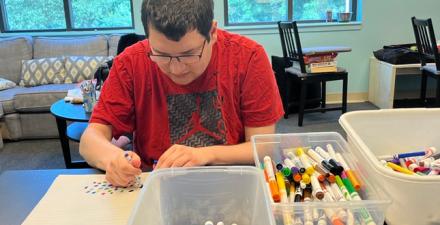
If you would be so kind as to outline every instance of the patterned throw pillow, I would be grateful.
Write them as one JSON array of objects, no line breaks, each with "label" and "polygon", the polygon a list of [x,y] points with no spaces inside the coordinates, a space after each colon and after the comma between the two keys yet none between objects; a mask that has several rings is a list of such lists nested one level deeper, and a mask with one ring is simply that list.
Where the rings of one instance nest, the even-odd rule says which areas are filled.
[{"label": "patterned throw pillow", "polygon": [[81,82],[84,80],[88,80],[93,79],[94,74],[99,67],[105,62],[112,59],[114,57],[98,56],[66,56],[65,66],[67,71],[67,75],[64,81],[66,83],[76,83]]},{"label": "patterned throw pillow", "polygon": [[66,71],[64,65],[64,57],[57,57],[53,58],[45,58],[29,60],[22,60],[22,65],[20,86],[34,86],[48,84],[58,84],[63,83],[66,75]]},{"label": "patterned throw pillow", "polygon": [[0,91],[3,90],[4,90],[15,87],[16,85],[15,83],[9,80],[2,78],[0,78]]}]

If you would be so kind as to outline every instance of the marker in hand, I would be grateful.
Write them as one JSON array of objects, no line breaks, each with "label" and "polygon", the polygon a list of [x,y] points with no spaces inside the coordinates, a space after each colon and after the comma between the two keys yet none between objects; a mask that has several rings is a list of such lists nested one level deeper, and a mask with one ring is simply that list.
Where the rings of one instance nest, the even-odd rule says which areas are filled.
[{"label": "marker in hand", "polygon": [[[136,176],[134,183],[132,185],[135,187],[142,188],[143,186],[141,182],[140,176]],[[127,158],[127,160],[131,165],[132,160],[132,156],[130,155],[128,151],[126,151],[125,153],[124,151],[124,156],[126,160]]]}]

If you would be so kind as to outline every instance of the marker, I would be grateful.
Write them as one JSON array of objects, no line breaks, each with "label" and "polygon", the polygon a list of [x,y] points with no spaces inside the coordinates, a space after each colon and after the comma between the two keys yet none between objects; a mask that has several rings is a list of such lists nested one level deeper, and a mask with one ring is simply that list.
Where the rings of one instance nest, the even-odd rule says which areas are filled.
[{"label": "marker", "polygon": [[[332,183],[328,184],[325,184],[326,190],[330,192],[332,194],[336,201],[340,202],[345,201],[347,201],[344,197],[341,191],[336,183]],[[346,225],[354,225],[355,223],[354,215],[349,208],[348,210],[347,208],[346,214],[344,210],[344,212],[339,211],[338,213],[339,217],[343,219],[343,221],[346,221]],[[339,209],[342,210],[344,209]]]},{"label": "marker", "polygon": [[220,222],[217,223],[217,225],[224,225],[224,223],[220,221]]},{"label": "marker", "polygon": [[284,160],[284,164],[287,165],[285,166],[291,169],[291,172],[293,176],[299,172],[299,170],[292,161],[293,160],[288,159],[290,158],[285,158]]},{"label": "marker", "polygon": [[327,151],[329,154],[331,158],[336,159],[336,154],[334,149],[332,145],[330,144],[328,144],[326,145]]},{"label": "marker", "polygon": [[[313,215],[312,211],[309,206],[308,208],[307,205],[304,209],[304,225],[313,225]],[[304,202],[310,202],[312,201],[311,194],[311,189],[309,188],[305,188],[303,194],[304,198],[303,199]]]},{"label": "marker", "polygon": [[418,165],[420,166],[427,167],[431,167],[431,163],[435,161],[436,160],[432,157],[430,157],[419,161]]},{"label": "marker", "polygon": [[205,225],[213,225],[215,224],[211,221],[207,221],[206,220]]},{"label": "marker", "polygon": [[438,159],[432,162],[431,163],[430,167],[432,168],[430,169],[436,170],[440,170],[440,159]]},{"label": "marker", "polygon": [[307,152],[307,153],[314,161],[318,162],[326,169],[330,171],[332,170],[332,165],[331,165],[315,151],[313,149],[309,149]]},{"label": "marker", "polygon": [[294,202],[301,202],[301,201],[303,194],[303,190],[300,185],[301,184],[296,184],[294,195]]},{"label": "marker", "polygon": [[287,155],[296,166],[299,170],[299,173],[304,174],[306,170],[304,166],[301,161],[300,161],[298,157],[295,156],[292,152],[288,152]]},{"label": "marker", "polygon": [[318,146],[318,147],[315,148],[315,151],[322,157],[331,165],[331,169],[328,170],[334,174],[339,175],[340,175],[344,169],[336,160],[330,157],[330,156],[325,150]]},{"label": "marker", "polygon": [[[356,201],[362,201],[361,197],[359,195],[355,190],[348,178],[343,178],[342,181],[344,185],[347,189],[350,194],[351,198]],[[367,225],[376,225],[372,217],[366,208],[361,208],[359,213],[363,222]]]},{"label": "marker", "polygon": [[336,160],[341,163],[348,178],[351,182],[356,190],[359,191],[361,188],[361,183],[358,178],[357,180],[357,174],[356,176],[355,171],[350,168],[345,160],[342,155],[343,154],[337,153],[336,154]]},{"label": "marker", "polygon": [[[324,211],[326,215],[331,221],[333,225],[344,225],[344,223],[340,217],[338,217],[338,216],[334,209],[330,208],[324,208]],[[331,202],[332,200],[328,192],[324,194],[324,201],[328,201]]]},{"label": "marker", "polygon": [[319,182],[324,182],[326,180],[326,176],[322,174],[319,173],[315,170],[314,174],[317,178]]},{"label": "marker", "polygon": [[[142,185],[140,176],[135,176],[135,180],[133,184],[132,184],[134,187],[141,188],[143,187],[143,183]],[[125,153],[124,151],[124,156],[127,161],[131,164],[132,158],[128,151],[126,151]]]},{"label": "marker", "polygon": [[395,170],[402,173],[410,175],[414,175],[415,174],[414,172],[409,170],[390,162],[386,162],[388,163],[386,165],[394,170]]},{"label": "marker", "polygon": [[289,201],[291,203],[295,202],[295,193],[296,187],[295,189],[296,184],[293,184],[289,186],[290,190]]},{"label": "marker", "polygon": [[310,176],[306,173],[305,172],[302,176],[301,181],[302,182],[306,184],[310,184],[311,180],[311,176]]},{"label": "marker", "polygon": [[289,181],[286,177],[283,177],[286,189],[287,195],[288,196],[292,195],[291,194],[290,191],[290,187],[291,185]]},{"label": "marker", "polygon": [[[277,172],[276,175],[277,183],[279,188],[279,192],[281,197],[281,203],[289,203],[289,200],[288,200],[286,187],[284,182],[284,178],[281,172]],[[290,213],[288,209],[284,209],[284,206],[282,210],[283,212],[283,220],[285,225],[292,225],[292,218]]]},{"label": "marker", "polygon": [[420,156],[424,156],[426,158],[430,157],[436,153],[436,148],[434,147],[431,147],[427,148],[423,151],[410,152],[406,153],[396,154],[392,155],[388,155],[378,156],[379,161],[380,160],[382,159],[384,160],[388,160],[404,158]]},{"label": "marker", "polygon": [[312,195],[318,199],[320,200],[323,199],[324,195],[324,193],[316,176],[315,175],[311,175],[313,176],[310,176],[312,187]]},{"label": "marker", "polygon": [[308,175],[312,175],[314,171],[314,169],[312,165],[310,163],[307,157],[304,153],[303,149],[300,147],[298,147],[295,153],[299,158],[301,162],[304,166]]},{"label": "marker", "polygon": [[153,160],[152,170],[153,169],[154,170],[157,164],[158,160]]},{"label": "marker", "polygon": [[280,200],[280,195],[278,187],[273,169],[272,162],[271,158],[269,156],[265,156],[264,159],[264,165],[265,169],[268,179],[269,186],[271,191],[272,197],[275,202],[279,202]]},{"label": "marker", "polygon": [[431,170],[428,174],[429,176],[438,175],[440,174],[440,170]]},{"label": "marker", "polygon": [[335,176],[336,183],[339,187],[344,197],[347,201],[351,201],[352,199],[349,192],[348,191],[343,182],[340,176]]},{"label": "marker", "polygon": [[276,166],[276,168],[279,172],[280,171],[285,167],[280,163],[279,162]]},{"label": "marker", "polygon": [[331,188],[326,190],[331,190],[331,192],[335,198],[336,201],[346,201],[346,200],[343,195],[341,191],[336,183],[330,183],[329,186]]}]

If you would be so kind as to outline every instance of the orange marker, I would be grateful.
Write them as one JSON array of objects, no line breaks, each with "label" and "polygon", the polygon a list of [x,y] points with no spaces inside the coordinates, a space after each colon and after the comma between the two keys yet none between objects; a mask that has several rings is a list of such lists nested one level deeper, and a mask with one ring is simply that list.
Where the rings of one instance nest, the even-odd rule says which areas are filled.
[{"label": "orange marker", "polygon": [[359,180],[355,174],[355,173],[348,165],[340,153],[336,153],[336,160],[342,165],[347,176],[350,181],[356,190],[359,191],[361,188],[361,184]]},{"label": "orange marker", "polygon": [[267,174],[268,178],[269,187],[271,191],[272,197],[275,203],[276,202],[280,202],[280,195],[277,183],[276,181],[271,159],[269,156],[265,156],[264,159],[264,168]]}]

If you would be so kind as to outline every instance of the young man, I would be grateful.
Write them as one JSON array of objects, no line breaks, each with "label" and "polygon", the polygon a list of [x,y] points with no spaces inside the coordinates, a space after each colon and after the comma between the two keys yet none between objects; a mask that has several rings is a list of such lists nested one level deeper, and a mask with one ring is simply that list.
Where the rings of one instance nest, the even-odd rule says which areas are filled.
[{"label": "young man", "polygon": [[[81,139],[80,152],[89,164],[106,171],[106,177],[113,185],[126,186],[145,168],[152,165],[154,160],[158,160],[156,168],[184,167],[219,164],[251,164],[253,160],[250,137],[256,134],[266,134],[275,132],[275,124],[284,113],[273,73],[267,56],[262,46],[244,37],[219,30],[213,18],[213,0],[144,0],[142,7],[142,19],[148,38],[128,48],[115,59],[109,76],[103,87],[99,101],[93,112],[89,125]],[[128,161],[121,149],[111,144],[110,139],[128,133],[134,133],[134,152],[129,153],[132,160]]]}]

